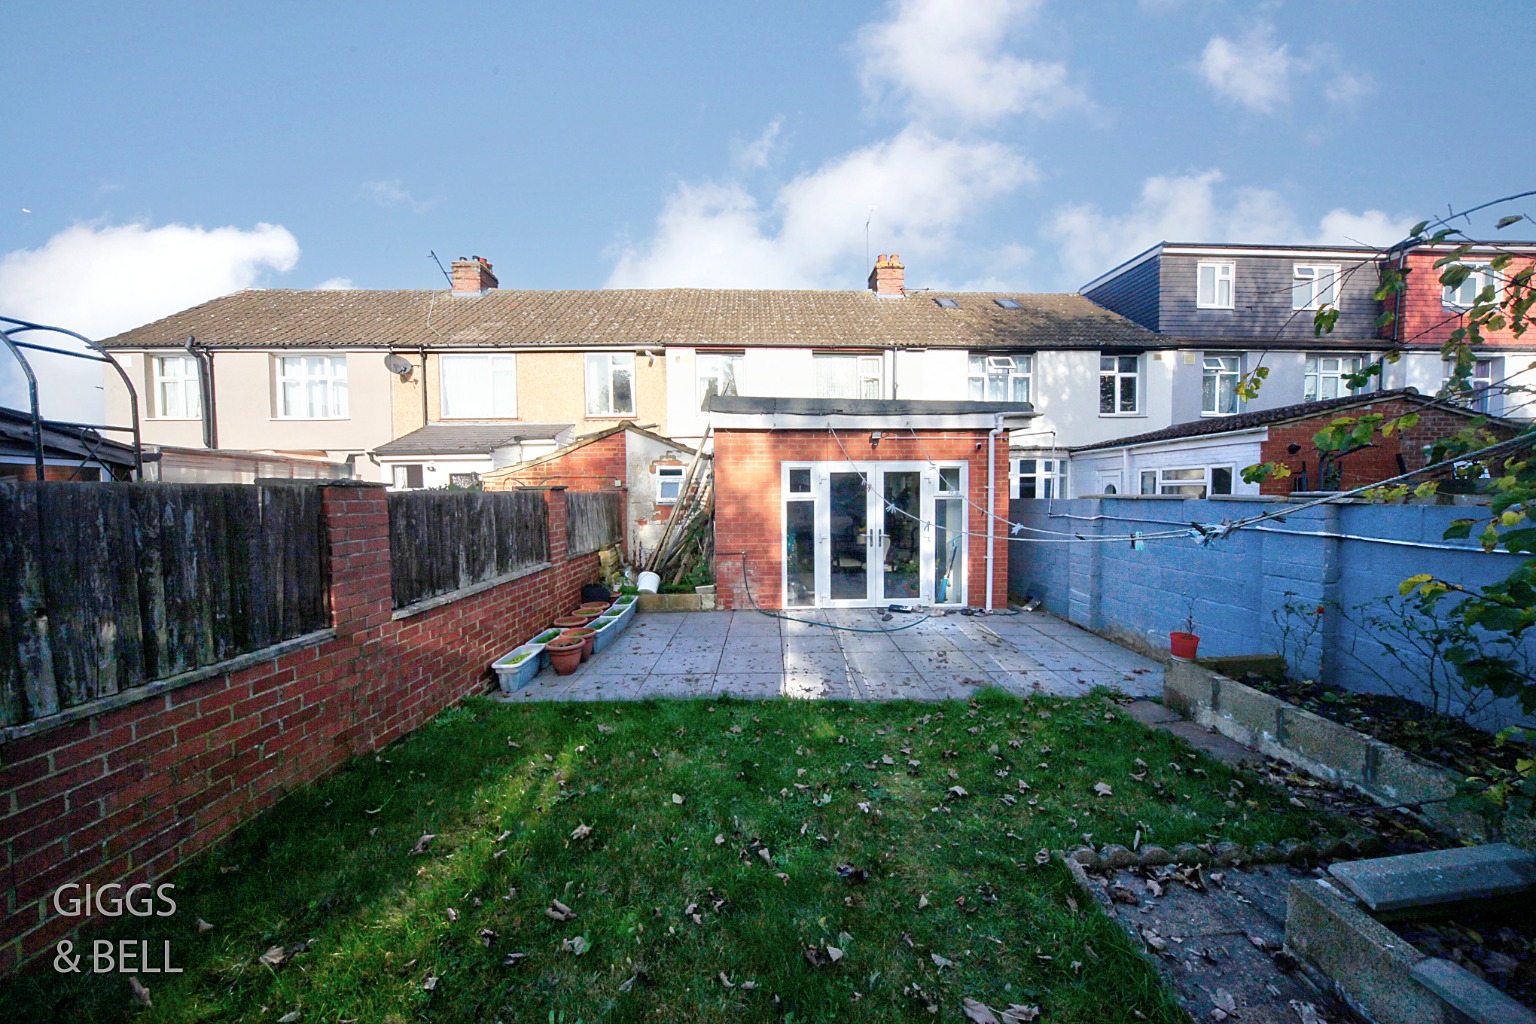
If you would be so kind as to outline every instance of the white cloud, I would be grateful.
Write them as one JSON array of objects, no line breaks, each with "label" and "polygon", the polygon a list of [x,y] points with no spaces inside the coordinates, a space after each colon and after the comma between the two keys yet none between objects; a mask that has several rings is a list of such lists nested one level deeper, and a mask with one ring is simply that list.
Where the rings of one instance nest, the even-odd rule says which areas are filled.
[{"label": "white cloud", "polygon": [[1244,39],[1235,41],[1221,36],[1212,37],[1203,51],[1198,66],[1201,75],[1219,97],[1262,113],[1272,113],[1290,101],[1291,74],[1298,68],[1298,61],[1291,56],[1285,44],[1272,44],[1272,27],[1260,22]]},{"label": "white cloud", "polygon": [[[139,223],[114,226],[77,224],[58,233],[37,249],[15,250],[0,257],[0,311],[15,318],[62,327],[98,340],[227,293],[260,284],[267,272],[287,272],[295,266],[300,254],[298,242],[285,227],[262,223],[247,231],[231,226],[211,229],[176,224],[154,228]],[[101,364],[41,355],[35,360],[44,412],[51,417],[97,420],[101,415]],[[15,407],[27,401],[20,373],[7,356],[0,364],[0,404]]]},{"label": "white cloud", "polygon": [[924,260],[935,261],[951,240],[953,230],[988,201],[1036,177],[1033,167],[1017,153],[1000,143],[949,141],[911,126],[890,139],[851,152],[785,184],[766,206],[739,183],[680,184],[666,202],[649,243],[621,247],[608,287],[860,287],[864,276],[864,225],[870,207],[877,208],[871,236],[879,252],[920,252]]},{"label": "white cloud", "polygon": [[1123,213],[1106,213],[1091,204],[1074,204],[1058,210],[1044,232],[1055,242],[1063,273],[1062,286],[1076,287],[1160,241],[1296,244],[1359,244],[1385,246],[1403,238],[1413,221],[1371,209],[1358,214],[1337,208],[1324,215],[1315,228],[1307,227],[1276,191],[1254,188],[1238,188],[1229,196],[1220,195],[1217,187],[1224,178],[1218,169],[1193,174],[1146,179],[1136,206]]},{"label": "white cloud", "polygon": [[1324,87],[1324,95],[1329,102],[1337,105],[1346,106],[1352,105],[1374,92],[1375,86],[1374,82],[1369,76],[1338,69],[1330,74]]},{"label": "white cloud", "polygon": [[399,179],[365,181],[360,188],[364,197],[382,207],[388,209],[406,206],[416,213],[424,213],[437,205],[438,199],[418,200],[405,188]]},{"label": "white cloud", "polygon": [[856,47],[860,60],[860,76],[867,93],[878,98],[889,93],[904,102],[910,119],[927,124],[984,124],[1025,112],[1046,117],[1087,102],[1081,90],[1069,81],[1065,63],[1024,59],[1004,50],[1005,44],[1033,23],[1043,0],[969,0],[959,5],[948,0],[896,0],[890,18],[862,29]]},{"label": "white cloud", "polygon": [[345,290],[354,289],[356,286],[350,278],[340,276],[328,278],[313,287],[317,290]]},{"label": "white cloud", "polygon": [[737,168],[746,171],[759,170],[767,167],[773,159],[782,125],[783,117],[776,117],[755,140],[737,149],[733,162]]}]

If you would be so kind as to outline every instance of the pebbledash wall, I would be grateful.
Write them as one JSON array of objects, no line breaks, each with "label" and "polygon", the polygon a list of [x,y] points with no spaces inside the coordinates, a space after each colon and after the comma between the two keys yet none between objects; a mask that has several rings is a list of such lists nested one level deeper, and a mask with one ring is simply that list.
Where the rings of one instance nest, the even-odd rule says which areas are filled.
[{"label": "pebbledash wall", "polygon": [[[1400,580],[1424,572],[1476,587],[1503,578],[1519,561],[1515,555],[1483,552],[1472,542],[1442,540],[1443,531],[1453,519],[1487,516],[1486,506],[1332,504],[1301,510],[1201,546],[1191,538],[1149,541],[1138,551],[1129,538],[1132,534],[1182,529],[1284,510],[1288,501],[1259,498],[1189,499],[1155,496],[1012,501],[1009,518],[1029,528],[1010,544],[1009,595],[1039,597],[1050,612],[1143,650],[1167,652],[1169,632],[1183,629],[1192,609],[1202,657],[1266,654],[1290,654],[1292,672],[1363,692],[1385,692],[1384,684],[1361,665],[1366,658],[1385,671],[1393,664],[1371,637],[1337,613],[1397,592]],[[1306,609],[1325,608],[1317,638],[1300,655],[1295,640],[1287,647],[1282,626],[1289,602]],[[1488,709],[1478,724],[1495,728],[1521,720],[1517,706],[1503,702]],[[1027,537],[1052,537],[1059,533],[1128,539],[1111,542],[1029,543]],[[1401,670],[1392,680],[1400,693],[1411,694],[1416,685],[1412,674]]]},{"label": "pebbledash wall", "polygon": [[[967,604],[979,607],[986,603],[987,517],[984,513],[988,475],[986,452],[987,430],[917,431],[914,437],[888,432],[877,449],[871,450],[868,430],[837,430],[840,445],[827,430],[717,430],[714,439],[715,565],[717,598],[722,608],[782,608],[784,521],[781,464],[785,462],[847,462],[850,456],[865,461],[964,461],[968,464],[967,567]],[[1007,529],[999,524],[996,531],[993,589],[993,606],[1001,607],[1006,598],[1008,575]],[[996,491],[992,514],[1004,516],[1008,503],[1007,444],[998,443],[994,454]],[[746,562],[750,599],[742,583],[743,554]]]},{"label": "pebbledash wall", "polygon": [[486,687],[488,663],[579,601],[581,586],[598,578],[598,554],[566,558],[565,491],[548,489],[549,560],[507,577],[395,611],[392,607],[388,512],[382,485],[325,486],[323,496],[330,560],[332,627],[166,683],[154,684],[143,700],[0,744],[0,854],[5,883],[4,925],[0,930],[0,973],[6,973],[79,927],[79,920],[56,916],[48,897],[62,883],[133,883],[158,879],[297,788],[323,777],[357,755],[380,748],[416,729],[441,710]]}]

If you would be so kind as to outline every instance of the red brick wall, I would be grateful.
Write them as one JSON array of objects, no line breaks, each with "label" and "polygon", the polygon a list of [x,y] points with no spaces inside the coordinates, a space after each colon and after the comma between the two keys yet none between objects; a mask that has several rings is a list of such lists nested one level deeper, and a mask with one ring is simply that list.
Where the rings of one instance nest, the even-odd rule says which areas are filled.
[{"label": "red brick wall", "polygon": [[63,882],[130,884],[158,879],[291,791],[330,773],[349,759],[406,735],[447,706],[486,687],[488,663],[579,602],[580,587],[598,577],[597,554],[566,560],[564,492],[552,489],[548,496],[551,567],[424,613],[397,620],[392,615],[386,491],[371,487],[326,487],[323,504],[328,527],[334,639],[29,737],[0,743],[0,864],[5,882],[4,924],[0,929],[0,973],[45,950],[80,922],[55,915],[47,897]]},{"label": "red brick wall", "polygon": [[[1436,269],[1433,264],[1445,255],[1445,251],[1421,250],[1408,253],[1406,258],[1407,286],[1402,294],[1385,299],[1384,310],[1397,313],[1396,322],[1383,327],[1383,336],[1414,347],[1441,347],[1455,330],[1464,324],[1464,316],[1443,306],[1443,288],[1439,279],[1445,268]],[[1507,326],[1504,330],[1483,332],[1484,341],[1494,345],[1516,343],[1512,332]],[[1532,258],[1515,259],[1503,273],[1509,277],[1533,263]],[[1489,257],[1472,254],[1466,257],[1467,262],[1484,262]],[[1528,346],[1533,338],[1528,333],[1523,340]]]},{"label": "red brick wall", "polygon": [[[81,467],[61,465],[44,464],[44,479],[52,481],[87,481],[94,482],[101,480],[101,470],[96,467]],[[35,466],[30,463],[25,464],[0,464],[0,478],[27,481],[36,480]]]},{"label": "red brick wall", "polygon": [[[727,608],[750,608],[743,586],[741,552],[745,552],[752,598],[763,608],[782,607],[782,461],[846,462],[849,456],[862,461],[967,461],[971,499],[984,507],[987,477],[986,430],[920,431],[919,438],[887,431],[877,449],[871,450],[867,430],[837,431],[847,456],[828,431],[778,431],[720,430],[715,435],[715,570],[719,601]],[[968,508],[967,603],[978,607],[986,603],[987,516],[977,507]],[[1007,528],[998,523],[994,562],[993,605],[1000,608],[1006,601],[1008,553]],[[1008,500],[1007,445],[1005,435],[995,443],[996,496],[993,514],[1006,518]]]},{"label": "red brick wall", "polygon": [[[1318,490],[1317,455],[1313,440],[1315,435],[1341,416],[1358,417],[1378,412],[1391,420],[1409,412],[1418,412],[1420,419],[1414,427],[1383,438],[1378,431],[1373,440],[1377,447],[1365,449],[1346,456],[1339,462],[1342,472],[1341,488],[1346,490],[1368,485],[1401,474],[1396,455],[1401,453],[1409,471],[1426,465],[1422,449],[1437,440],[1455,434],[1467,426],[1469,417],[1441,409],[1425,409],[1419,404],[1397,398],[1337,413],[1324,414],[1310,419],[1269,427],[1267,440],[1261,445],[1261,461],[1282,463],[1292,470],[1293,476],[1264,481],[1259,487],[1262,494],[1284,496],[1293,490],[1304,461],[1308,474],[1308,489]],[[1502,426],[1489,426],[1489,430],[1501,440],[1513,436],[1517,430]],[[1292,443],[1300,445],[1300,451],[1292,457],[1287,450]]]},{"label": "red brick wall", "polygon": [[588,444],[567,454],[552,458],[520,472],[494,475],[484,481],[485,490],[509,490],[519,487],[560,485],[574,491],[627,490],[627,433],[619,430],[611,435]]}]

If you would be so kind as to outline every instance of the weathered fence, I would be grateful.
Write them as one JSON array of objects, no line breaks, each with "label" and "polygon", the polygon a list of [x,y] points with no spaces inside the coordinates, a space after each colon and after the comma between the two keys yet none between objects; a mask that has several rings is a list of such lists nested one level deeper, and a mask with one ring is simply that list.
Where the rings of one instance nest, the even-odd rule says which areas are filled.
[{"label": "weathered fence", "polygon": [[0,723],[13,726],[253,651],[328,626],[326,541],[318,489],[281,486],[29,482],[0,485]]},{"label": "weathered fence", "polygon": [[397,609],[548,561],[548,515],[543,492],[530,490],[503,492],[452,491],[412,491],[391,493],[388,497],[393,599]]},{"label": "weathered fence", "polygon": [[567,492],[567,551],[572,556],[590,553],[621,542],[623,537],[624,496],[622,492]]}]

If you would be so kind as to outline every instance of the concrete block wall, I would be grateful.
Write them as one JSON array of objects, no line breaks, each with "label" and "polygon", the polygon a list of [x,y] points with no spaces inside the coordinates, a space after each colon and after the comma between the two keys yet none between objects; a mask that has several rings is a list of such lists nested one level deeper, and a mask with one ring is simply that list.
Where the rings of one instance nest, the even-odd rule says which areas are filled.
[{"label": "concrete block wall", "polygon": [[[1052,613],[1142,649],[1167,651],[1167,633],[1182,629],[1192,606],[1202,656],[1288,654],[1292,675],[1319,678],[1361,692],[1386,692],[1387,686],[1362,665],[1362,658],[1391,673],[1392,684],[1403,692],[1423,692],[1416,673],[1383,657],[1379,641],[1336,612],[1396,593],[1401,579],[1426,572],[1476,587],[1502,578],[1518,563],[1515,555],[1483,553],[1474,543],[1440,539],[1451,520],[1478,516],[1486,510],[1464,506],[1343,504],[1304,509],[1201,547],[1188,534],[1191,523],[1214,524],[1287,508],[1284,502],[1262,499],[1127,497],[1012,501],[1009,518],[1026,526],[1086,538],[1069,543],[1010,542],[1009,590],[1012,597],[1037,596]],[[1316,638],[1303,651],[1295,641],[1285,643],[1286,604],[1320,611]],[[1494,704],[1477,723],[1494,728],[1521,720],[1517,706]],[[1142,550],[1134,549],[1129,535],[1181,529],[1187,534],[1171,540],[1146,540]],[[1026,532],[1018,537],[1055,536]]]},{"label": "concrete block wall", "polygon": [[378,485],[325,488],[323,502],[329,546],[332,628],[237,660],[241,666],[174,687],[159,686],[142,700],[0,744],[0,974],[49,948],[81,923],[55,914],[48,896],[64,882],[132,884],[157,880],[297,788],[323,777],[356,755],[386,746],[465,696],[486,689],[489,663],[579,602],[580,587],[598,577],[598,555],[566,558],[564,490],[548,490],[550,563],[501,584],[414,612],[393,610],[386,492]]}]

